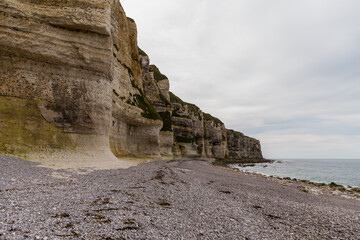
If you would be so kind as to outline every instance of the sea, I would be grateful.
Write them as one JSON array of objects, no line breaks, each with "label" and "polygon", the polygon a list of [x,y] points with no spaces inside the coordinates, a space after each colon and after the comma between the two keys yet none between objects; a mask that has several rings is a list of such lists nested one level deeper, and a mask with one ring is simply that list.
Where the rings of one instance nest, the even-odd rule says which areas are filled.
[{"label": "sea", "polygon": [[269,176],[286,177],[312,181],[312,182],[327,183],[336,182],[334,183],[349,187],[360,187],[360,159],[279,159],[271,163],[266,163],[252,164],[247,166],[245,165],[238,165],[236,164],[229,166],[246,172],[251,172]]}]

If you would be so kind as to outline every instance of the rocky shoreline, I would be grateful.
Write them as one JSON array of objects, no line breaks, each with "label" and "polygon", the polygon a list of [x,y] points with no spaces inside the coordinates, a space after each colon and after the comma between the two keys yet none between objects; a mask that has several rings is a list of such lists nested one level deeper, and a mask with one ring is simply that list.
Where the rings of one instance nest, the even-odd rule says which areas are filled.
[{"label": "rocky shoreline", "polygon": [[[338,184],[334,182],[329,183],[317,182],[310,181],[305,179],[301,179],[286,177],[280,177],[272,175],[267,175],[259,173],[244,171],[233,168],[229,166],[222,166],[232,170],[238,173],[245,174],[262,177],[272,180],[276,181],[282,184],[286,184],[297,183],[299,189],[305,192],[321,192],[325,191],[332,194],[336,195],[340,195],[347,198],[360,199],[360,188],[358,187],[346,186]],[[251,166],[257,163],[244,163],[245,166],[249,165]]]},{"label": "rocky shoreline", "polygon": [[241,173],[225,168],[212,166],[209,161],[184,159],[152,162],[125,169],[102,170],[92,171],[54,170],[37,166],[38,164],[11,157],[0,156],[0,239],[179,239],[357,239],[360,234],[360,201],[342,194],[336,195],[329,191],[315,191],[306,189],[310,184],[290,180],[270,178]]},{"label": "rocky shoreline", "polygon": [[232,162],[223,164],[223,161],[217,161],[213,162],[214,165],[224,167],[240,173],[248,174],[267,178],[277,180],[281,180],[306,184],[312,187],[322,188],[322,190],[335,191],[340,191],[344,193],[352,195],[356,198],[360,198],[360,187],[355,187],[347,185],[342,185],[335,182],[326,183],[322,182],[316,182],[305,179],[301,179],[288,177],[281,177],[272,175],[268,175],[260,173],[255,172],[247,171],[243,169],[239,170],[238,168],[230,166],[235,164],[241,167],[250,167],[254,166],[259,163],[274,163],[275,160],[270,160],[264,159],[264,161],[255,162],[255,161]]},{"label": "rocky shoreline", "polygon": [[228,167],[228,165],[234,164],[247,165],[251,165],[251,166],[258,163],[271,163],[275,161],[273,160],[262,158],[243,158],[241,159],[216,159],[213,163],[213,165],[218,166],[224,167]]}]

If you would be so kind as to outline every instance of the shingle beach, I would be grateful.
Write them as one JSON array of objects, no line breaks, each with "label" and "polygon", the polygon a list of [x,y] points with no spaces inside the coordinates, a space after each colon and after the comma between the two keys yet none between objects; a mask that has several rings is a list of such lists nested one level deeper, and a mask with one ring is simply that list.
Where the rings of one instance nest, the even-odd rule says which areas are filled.
[{"label": "shingle beach", "polygon": [[360,239],[360,200],[332,194],[328,192],[304,191],[298,183],[282,181],[241,173],[215,166],[204,160],[180,160],[160,161],[148,163],[126,169],[100,170],[85,172],[70,170],[56,170],[40,167],[34,163],[10,157],[0,156],[0,239],[179,239]]}]

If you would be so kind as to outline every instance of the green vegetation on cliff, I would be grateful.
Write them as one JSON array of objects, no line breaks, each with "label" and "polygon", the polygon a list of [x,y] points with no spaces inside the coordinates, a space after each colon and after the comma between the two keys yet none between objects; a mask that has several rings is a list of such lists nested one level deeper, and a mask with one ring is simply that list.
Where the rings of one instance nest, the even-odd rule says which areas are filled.
[{"label": "green vegetation on cliff", "polygon": [[203,113],[204,119],[206,121],[213,121],[211,122],[215,123],[216,126],[224,124],[223,123],[223,122],[217,118],[212,116],[213,115],[211,115],[207,113]]},{"label": "green vegetation on cliff", "polygon": [[146,53],[147,52],[144,52],[139,46],[138,49],[139,55],[148,56]]},{"label": "green vegetation on cliff", "polygon": [[144,111],[140,114],[144,117],[149,119],[158,120],[162,120],[162,119],[159,114],[154,107],[146,97],[143,91],[136,85],[135,81],[132,80],[131,82],[132,86],[138,90],[139,94],[136,94],[134,95],[136,100],[136,106],[137,106],[143,110]]},{"label": "green vegetation on cliff", "polygon": [[169,79],[164,75],[162,74],[158,68],[154,65],[150,65],[149,71],[152,72],[153,72],[154,76],[154,78],[156,81],[160,81],[165,79]]},{"label": "green vegetation on cliff", "polygon": [[27,158],[28,154],[47,147],[54,149],[75,149],[76,145],[69,134],[63,132],[54,125],[46,121],[42,115],[35,101],[30,101],[13,97],[6,97],[0,96],[0,153],[4,154],[8,154],[20,157]]},{"label": "green vegetation on cliff", "polygon": [[159,112],[158,114],[160,115],[163,121],[163,126],[161,130],[162,131],[168,131],[172,132],[173,131],[172,129],[172,125],[173,125],[170,112]]},{"label": "green vegetation on cliff", "polygon": [[171,92],[169,92],[170,96],[170,101],[173,103],[178,103],[182,105],[186,104],[185,103],[185,102],[181,100],[181,99]]},{"label": "green vegetation on cliff", "polygon": [[163,120],[155,109],[153,105],[150,103],[141,90],[140,89],[140,94],[135,94],[137,106],[143,110],[144,111],[140,114],[144,117],[149,119],[158,120]]},{"label": "green vegetation on cliff", "polygon": [[235,131],[231,129],[227,130],[228,132],[227,136],[227,140],[229,140],[232,136],[235,142],[239,141],[240,138],[246,137],[243,133]]},{"label": "green vegetation on cliff", "polygon": [[[185,102],[177,96],[171,92],[169,92],[170,94],[170,101],[173,103],[178,103],[182,105],[183,106],[187,106],[189,111],[194,113],[194,116],[198,117],[201,121],[201,111],[199,107],[198,107],[194,104],[189,103]],[[191,118],[188,116],[179,115],[175,109],[172,115],[178,117]]]},{"label": "green vegetation on cliff", "polygon": [[194,113],[194,116],[198,117],[200,121],[201,119],[202,121],[201,112],[200,108],[193,104],[187,103],[186,104],[188,107],[189,111]]},{"label": "green vegetation on cliff", "polygon": [[195,139],[193,138],[184,137],[180,136],[177,136],[175,137],[177,142],[180,143],[194,143],[195,141]]},{"label": "green vegetation on cliff", "polygon": [[172,105],[171,104],[161,92],[160,94],[160,98],[162,102],[163,102],[165,106],[167,106],[171,107]]}]

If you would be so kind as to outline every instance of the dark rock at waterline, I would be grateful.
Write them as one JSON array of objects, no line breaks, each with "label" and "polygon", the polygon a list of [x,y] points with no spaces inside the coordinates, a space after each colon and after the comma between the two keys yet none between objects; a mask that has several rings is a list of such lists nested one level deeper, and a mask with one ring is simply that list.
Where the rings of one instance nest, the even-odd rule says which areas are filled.
[{"label": "dark rock at waterline", "polygon": [[238,164],[243,167],[250,166],[255,166],[255,164],[260,163],[273,163],[276,161],[268,159],[264,159],[254,158],[255,159],[249,158],[245,158],[247,159],[216,159],[213,163],[214,165],[219,166],[227,166],[233,164]]}]

